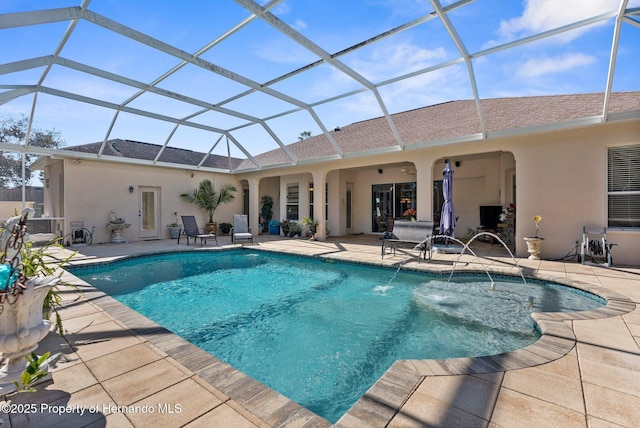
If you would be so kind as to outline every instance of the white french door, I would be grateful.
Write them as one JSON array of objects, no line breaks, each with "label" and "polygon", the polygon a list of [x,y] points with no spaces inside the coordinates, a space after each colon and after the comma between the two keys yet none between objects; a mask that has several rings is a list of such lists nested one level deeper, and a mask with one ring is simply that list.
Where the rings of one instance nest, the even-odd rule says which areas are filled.
[{"label": "white french door", "polygon": [[159,219],[158,212],[158,189],[154,187],[147,187],[139,186],[139,229],[138,234],[140,238],[145,238],[158,237],[158,223]]}]

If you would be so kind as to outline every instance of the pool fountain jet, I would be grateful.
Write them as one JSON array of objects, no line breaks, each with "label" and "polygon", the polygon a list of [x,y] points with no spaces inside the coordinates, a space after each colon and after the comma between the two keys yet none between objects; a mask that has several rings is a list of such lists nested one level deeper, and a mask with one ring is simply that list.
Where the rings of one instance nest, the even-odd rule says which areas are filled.
[{"label": "pool fountain jet", "polygon": [[398,273],[403,266],[403,264],[407,262],[406,261],[402,262],[402,261],[397,263],[398,267],[391,278],[385,286],[376,286],[375,288],[379,290],[382,289],[386,291],[387,289],[391,287],[391,284],[396,277]]},{"label": "pool fountain jet", "polygon": [[[519,268],[518,262],[513,254],[504,241],[496,234],[488,232],[480,232],[475,235],[466,243],[454,237],[447,235],[437,235],[427,238],[432,242],[436,239],[444,239],[455,242],[463,246],[463,247],[459,255],[454,264],[447,282],[451,282],[454,272],[459,261],[463,254],[468,250],[480,263],[488,277],[490,282],[490,290],[495,292],[496,288],[495,283],[486,266],[482,262],[480,258],[469,246],[475,239],[481,236],[491,236],[500,242],[508,252],[514,262],[515,266]],[[398,268],[386,286],[389,287],[406,261],[397,263]],[[519,270],[523,283],[526,284],[526,280],[521,270]]]},{"label": "pool fountain jet", "polygon": [[[475,258],[476,256],[490,280],[491,284],[490,290],[495,291],[495,283],[487,269],[480,259],[470,248],[470,244],[480,236],[489,236],[494,238],[501,243],[508,252],[514,262],[515,266],[519,268],[518,262],[509,248],[499,236],[490,232],[480,232],[473,236],[466,244],[459,240],[446,235],[439,235],[429,238],[432,240],[438,238],[445,238],[456,242],[463,245],[463,248],[455,262],[448,280],[450,282],[456,267],[460,259],[467,249]],[[520,275],[525,285],[526,281],[521,269],[519,269]]]}]

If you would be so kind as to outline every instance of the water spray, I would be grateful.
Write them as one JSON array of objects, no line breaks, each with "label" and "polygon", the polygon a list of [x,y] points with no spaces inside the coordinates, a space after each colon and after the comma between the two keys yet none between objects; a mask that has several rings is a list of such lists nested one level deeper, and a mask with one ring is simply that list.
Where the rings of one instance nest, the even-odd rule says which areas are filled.
[{"label": "water spray", "polygon": [[391,283],[393,282],[401,268],[402,268],[404,263],[407,261],[403,262],[402,261],[397,263],[398,268],[397,269],[394,273],[393,275],[386,285],[384,286],[381,285],[376,287],[376,288],[380,287],[380,288],[385,290],[391,287]]}]

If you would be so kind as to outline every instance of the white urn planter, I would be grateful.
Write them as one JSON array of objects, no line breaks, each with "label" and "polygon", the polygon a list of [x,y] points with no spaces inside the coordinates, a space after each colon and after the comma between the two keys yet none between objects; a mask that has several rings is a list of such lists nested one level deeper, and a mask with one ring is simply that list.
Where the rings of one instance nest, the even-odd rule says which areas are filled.
[{"label": "white urn planter", "polygon": [[544,240],[544,238],[534,237],[526,237],[522,239],[524,239],[527,245],[527,250],[530,255],[529,255],[528,259],[535,260],[540,260],[539,254],[540,254],[542,247],[542,243]]},{"label": "white urn planter", "polygon": [[15,391],[14,381],[19,381],[21,375],[27,364],[24,357],[36,349],[39,341],[48,334],[51,323],[43,318],[43,303],[48,291],[59,282],[60,278],[56,277],[38,277],[27,280],[25,289],[14,300],[3,302],[0,306],[0,349],[3,365],[0,369],[0,396]]},{"label": "white urn planter", "polygon": [[[4,229],[0,235],[0,291],[0,365],[0,395],[5,395],[16,390],[14,382],[20,380],[22,373],[28,365],[24,357],[36,349],[39,341],[48,334],[51,323],[43,318],[43,303],[48,293],[61,279],[57,276],[34,276],[30,278],[24,278],[22,254],[27,218],[35,213],[32,208],[23,209],[22,215],[8,219]],[[31,260],[29,266],[37,272],[37,261]],[[47,367],[40,367],[46,372]]]}]

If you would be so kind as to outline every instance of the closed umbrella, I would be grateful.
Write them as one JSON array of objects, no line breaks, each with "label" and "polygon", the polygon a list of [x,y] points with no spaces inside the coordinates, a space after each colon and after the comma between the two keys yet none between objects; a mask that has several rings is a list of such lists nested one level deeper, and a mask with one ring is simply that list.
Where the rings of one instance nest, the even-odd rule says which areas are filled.
[{"label": "closed umbrella", "polygon": [[454,237],[454,231],[456,220],[454,206],[452,199],[452,181],[454,172],[451,168],[449,161],[447,159],[443,173],[443,191],[444,203],[442,209],[440,221],[440,234]]}]

